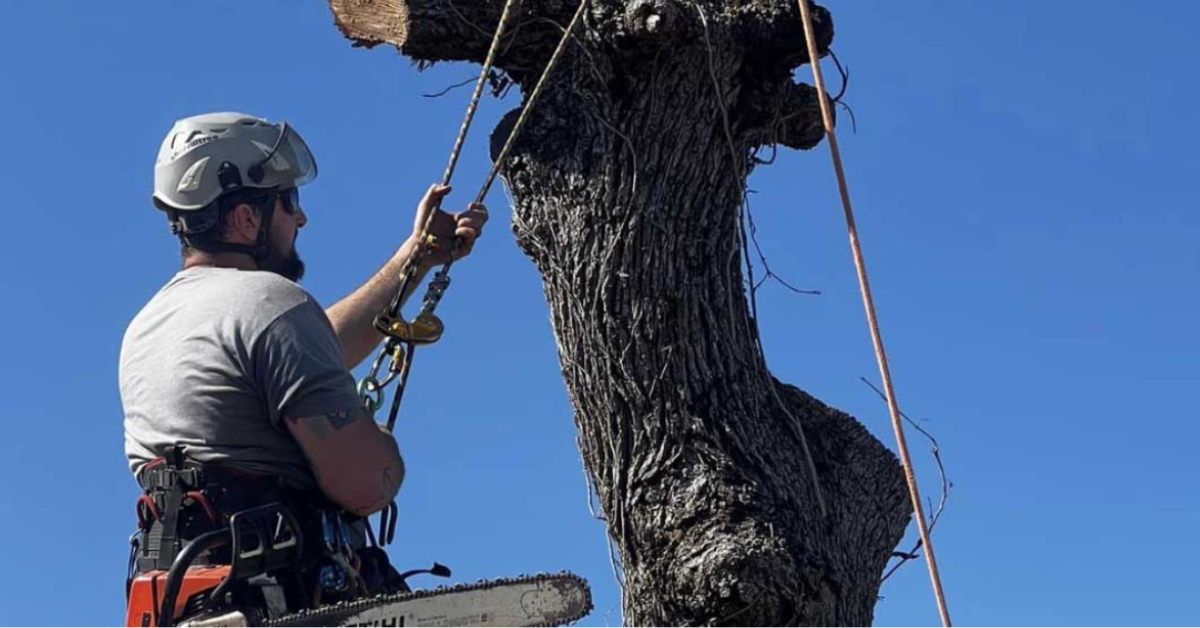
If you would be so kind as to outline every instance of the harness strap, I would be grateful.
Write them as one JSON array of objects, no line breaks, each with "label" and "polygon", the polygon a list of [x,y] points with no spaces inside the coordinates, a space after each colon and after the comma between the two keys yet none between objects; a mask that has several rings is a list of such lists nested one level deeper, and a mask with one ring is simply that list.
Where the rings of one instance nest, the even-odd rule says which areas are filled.
[{"label": "harness strap", "polygon": [[[157,560],[162,564],[169,564],[173,562],[179,550],[179,515],[184,497],[186,476],[182,471],[185,462],[182,446],[176,445],[169,450],[165,469],[167,473],[151,471],[150,477],[154,478],[155,485],[166,481],[170,481],[160,512],[161,533],[157,545]],[[165,488],[156,485],[155,489]]]},{"label": "harness strap", "polygon": [[219,466],[202,464],[186,458],[183,447],[175,446],[169,449],[166,457],[150,462],[139,471],[137,478],[145,493],[138,497],[136,507],[140,536],[137,563],[139,571],[168,569],[185,544],[199,535],[226,525],[234,513],[272,503],[281,503],[302,513],[312,512],[331,507],[325,498],[315,492],[288,488],[276,478],[245,473]]}]

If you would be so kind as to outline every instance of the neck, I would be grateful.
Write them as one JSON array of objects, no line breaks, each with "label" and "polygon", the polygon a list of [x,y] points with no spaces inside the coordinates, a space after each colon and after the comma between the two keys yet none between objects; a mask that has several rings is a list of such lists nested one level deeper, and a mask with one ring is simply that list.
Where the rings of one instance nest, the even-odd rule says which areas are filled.
[{"label": "neck", "polygon": [[243,253],[225,252],[215,254],[201,251],[192,251],[184,261],[183,269],[202,266],[225,268],[235,268],[241,270],[259,270],[259,266],[251,256]]}]

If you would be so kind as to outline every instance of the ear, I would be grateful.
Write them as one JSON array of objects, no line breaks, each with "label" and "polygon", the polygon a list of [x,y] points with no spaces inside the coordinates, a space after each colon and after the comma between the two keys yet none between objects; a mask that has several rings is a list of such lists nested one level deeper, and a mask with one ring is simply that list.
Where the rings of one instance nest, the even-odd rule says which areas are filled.
[{"label": "ear", "polygon": [[231,242],[243,244],[254,244],[257,240],[261,220],[261,216],[248,204],[243,203],[234,208],[228,215],[227,222],[227,239]]}]

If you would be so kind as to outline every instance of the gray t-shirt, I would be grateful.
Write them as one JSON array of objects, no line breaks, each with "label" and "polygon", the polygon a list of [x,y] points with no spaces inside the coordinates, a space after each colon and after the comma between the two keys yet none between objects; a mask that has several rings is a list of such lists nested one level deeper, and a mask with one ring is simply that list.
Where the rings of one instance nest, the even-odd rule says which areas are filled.
[{"label": "gray t-shirt", "polygon": [[164,455],[169,446],[182,443],[189,457],[201,462],[215,462],[252,473],[280,476],[296,487],[309,488],[315,483],[304,455],[284,424],[282,419],[318,416],[361,406],[352,377],[343,365],[342,347],[323,309],[298,285],[273,273],[209,267],[195,267],[181,271],[156,294],[131,323],[125,335],[120,356],[120,390],[125,413],[125,446],[131,469],[136,473],[144,463]]}]

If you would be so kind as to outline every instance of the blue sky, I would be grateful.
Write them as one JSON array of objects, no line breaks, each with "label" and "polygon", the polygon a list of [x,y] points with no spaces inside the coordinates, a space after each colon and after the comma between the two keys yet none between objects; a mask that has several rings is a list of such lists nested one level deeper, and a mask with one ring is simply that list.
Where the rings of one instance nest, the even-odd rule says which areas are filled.
[{"label": "blue sky", "polygon": [[[955,489],[935,539],[952,613],[959,624],[1027,625],[1195,624],[1200,500],[1192,451],[1199,438],[1200,342],[1195,325],[1200,279],[1199,157],[1193,32],[1200,10],[1187,3],[830,2],[839,33],[834,48],[853,74],[847,99],[858,117],[857,134],[844,123],[840,135],[901,406],[939,437]],[[123,620],[123,574],[137,491],[124,463],[116,365],[123,327],[177,266],[177,248],[149,201],[156,148],[174,119],[207,110],[241,110],[288,121],[301,130],[321,161],[321,177],[304,192],[311,221],[297,242],[310,265],[306,287],[328,305],[366,278],[404,237],[419,193],[440,176],[469,92],[421,98],[474,75],[475,66],[446,63],[420,74],[392,49],[350,49],[321,0],[74,2],[15,0],[0,23],[0,187],[8,236],[0,251],[4,439],[0,437],[1,521],[0,624],[114,624]],[[619,606],[600,524],[588,515],[586,487],[538,276],[508,233],[509,203],[498,186],[489,199],[494,223],[471,261],[455,267],[455,283],[441,309],[450,329],[441,345],[421,353],[398,433],[409,467],[393,561],[406,568],[442,561],[462,580],[568,568],[591,580],[598,608],[585,625],[618,624]],[[891,446],[886,408],[858,378],[876,376],[826,148],[785,154],[750,180],[761,241],[775,271],[820,297],[766,288],[759,300],[768,361],[776,375],[851,413]],[[922,564],[910,564],[885,585],[876,613],[879,625],[934,624],[938,619]],[[518,103],[485,100],[447,205],[464,205],[487,169],[486,138],[497,118]],[[938,476],[914,434],[921,485],[932,496]]]}]

